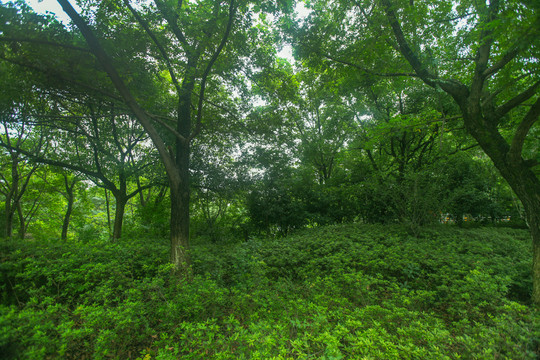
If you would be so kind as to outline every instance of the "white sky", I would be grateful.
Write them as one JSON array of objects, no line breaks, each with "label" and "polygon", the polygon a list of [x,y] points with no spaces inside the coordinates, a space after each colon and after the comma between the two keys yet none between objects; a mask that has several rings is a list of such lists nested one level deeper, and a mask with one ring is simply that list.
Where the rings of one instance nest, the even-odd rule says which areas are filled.
[{"label": "white sky", "polygon": [[[64,12],[62,8],[56,0],[24,0],[38,13],[43,13],[50,12],[56,15],[59,20],[63,22],[68,22],[69,18]],[[77,9],[78,8],[75,3],[75,1],[71,1],[72,5]],[[7,1],[2,1],[5,2]]]},{"label": "white sky", "polygon": [[[62,8],[56,0],[25,0],[37,13],[43,13],[49,12],[55,14],[56,18],[61,21],[65,23],[69,23],[69,18],[64,12]],[[296,5],[296,11],[300,19],[304,18],[308,15],[310,11],[305,7],[303,1],[299,1]],[[292,49],[290,45],[285,45],[282,50],[278,54],[278,56],[287,59],[291,62],[294,62],[292,55]],[[74,1],[71,1],[72,5],[78,10],[79,10]],[[0,2],[4,3],[9,2],[6,0],[0,0]]]}]

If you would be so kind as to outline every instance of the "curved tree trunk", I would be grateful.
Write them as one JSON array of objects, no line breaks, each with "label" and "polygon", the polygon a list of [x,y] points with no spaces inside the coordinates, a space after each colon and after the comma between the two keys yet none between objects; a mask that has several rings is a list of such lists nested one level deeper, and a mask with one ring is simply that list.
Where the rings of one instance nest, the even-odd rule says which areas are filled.
[{"label": "curved tree trunk", "polygon": [[[451,96],[460,108],[467,131],[474,138],[489,157],[523,204],[526,213],[533,244],[533,266],[532,273],[533,285],[532,302],[540,307],[540,181],[531,168],[540,165],[534,160],[525,161],[522,156],[523,146],[528,133],[540,116],[540,98],[536,96],[540,81],[534,83],[517,95],[497,106],[494,101],[497,92],[490,94],[486,85],[492,76],[505,67],[520,51],[512,48],[502,59],[496,62],[491,51],[495,41],[492,29],[488,26],[478,33],[478,47],[475,51],[474,69],[471,73],[471,83],[466,85],[455,79],[443,79],[436,73],[432,73],[409,44],[403,31],[392,0],[381,0],[386,16],[402,55],[412,67],[419,78],[429,86],[440,88]],[[500,133],[498,127],[501,121],[509,112],[527,101],[537,98],[520,121],[510,143]],[[479,23],[485,25],[498,18],[502,9],[498,0],[489,1],[486,13]]]},{"label": "curved tree trunk", "polygon": [[491,122],[480,115],[475,115],[475,109],[470,109],[470,107],[462,106],[462,110],[465,115],[464,118],[468,132],[477,140],[480,146],[490,158],[502,176],[508,183],[516,195],[523,205],[532,239],[533,255],[532,275],[533,285],[533,290],[531,299],[533,303],[540,305],[540,180],[534,173],[531,167],[521,158],[521,152],[518,154],[513,153],[512,148],[491,123]]}]

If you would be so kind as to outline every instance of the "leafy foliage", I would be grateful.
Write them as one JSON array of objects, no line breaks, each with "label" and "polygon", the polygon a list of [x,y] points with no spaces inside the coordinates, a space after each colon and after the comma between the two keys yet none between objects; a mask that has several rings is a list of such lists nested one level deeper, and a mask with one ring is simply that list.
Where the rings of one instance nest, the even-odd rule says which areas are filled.
[{"label": "leafy foliage", "polygon": [[534,359],[540,334],[538,313],[523,303],[531,289],[526,231],[507,229],[462,229],[442,226],[424,229],[420,237],[412,237],[400,226],[342,225],[306,230],[289,237],[276,240],[253,239],[242,243],[214,244],[206,242],[195,244],[192,250],[194,277],[191,281],[181,281],[171,276],[171,265],[167,264],[167,244],[158,241],[124,240],[114,244],[99,241],[85,245],[73,242],[55,243],[4,241],[1,246],[2,303],[0,307],[0,346],[6,358],[137,358],[141,359],[212,358],[401,358],[405,359],[424,358]]}]

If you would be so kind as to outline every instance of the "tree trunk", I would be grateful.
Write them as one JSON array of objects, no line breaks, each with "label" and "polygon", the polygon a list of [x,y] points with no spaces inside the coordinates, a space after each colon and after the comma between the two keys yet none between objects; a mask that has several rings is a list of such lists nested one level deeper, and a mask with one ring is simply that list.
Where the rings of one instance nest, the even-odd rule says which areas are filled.
[{"label": "tree trunk", "polygon": [[116,200],[116,205],[114,222],[113,229],[112,239],[117,240],[121,238],[123,221],[125,212],[125,208],[128,200],[126,196],[118,196],[114,199]]},{"label": "tree trunk", "polygon": [[[191,264],[189,254],[190,218],[190,175],[189,171],[190,161],[190,143],[176,140],[176,152],[175,156],[176,168],[173,175],[169,174],[170,182],[171,208],[170,234],[171,242],[171,248],[170,259],[177,273],[180,277],[189,278],[191,273],[190,266]],[[186,79],[184,83],[185,96],[181,97],[179,102],[178,109],[179,116],[178,121],[177,131],[188,139],[191,129],[191,92],[193,88],[193,82]]]},{"label": "tree trunk", "polygon": [[105,194],[106,206],[107,220],[108,232],[110,236],[111,227],[111,223],[110,208],[110,203],[107,189],[104,189]]},{"label": "tree trunk", "polygon": [[533,255],[533,262],[532,277],[533,285],[532,302],[537,305],[540,305],[540,181],[529,166],[525,163],[521,157],[518,160],[510,158],[510,147],[506,141],[494,127],[490,126],[489,122],[481,116],[465,116],[464,118],[467,129],[478,142],[481,147],[490,158],[502,176],[508,183],[516,195],[523,205],[532,239]]},{"label": "tree trunk", "polygon": [[24,240],[26,234],[26,230],[25,221],[22,209],[21,203],[19,201],[16,206],[19,219],[19,238],[22,240]]},{"label": "tree trunk", "polygon": [[171,185],[171,210],[170,233],[171,247],[170,260],[174,267],[176,273],[182,277],[189,277],[190,271],[189,244],[189,188],[186,188],[185,184],[180,183],[175,186]]},{"label": "tree trunk", "polygon": [[5,226],[4,233],[5,237],[10,239],[12,237],[13,223],[13,216],[14,214],[11,207],[11,198],[12,197],[8,196],[5,201]]},{"label": "tree trunk", "polygon": [[531,233],[533,245],[533,261],[532,268],[533,283],[532,302],[538,306],[540,306],[540,201],[536,201],[536,205],[532,210],[528,211],[528,222]]},{"label": "tree trunk", "polygon": [[68,202],[66,212],[64,217],[63,222],[61,237],[62,240],[67,240],[68,231],[69,227],[70,219],[73,209],[74,199],[73,194],[69,194],[71,195],[68,195]]},{"label": "tree trunk", "polygon": [[525,210],[528,226],[531,234],[533,255],[532,268],[532,275],[533,287],[531,300],[535,305],[540,306],[540,181],[535,175],[530,168],[519,164],[510,167],[506,171],[501,170],[501,173],[508,182],[522,203]]},{"label": "tree trunk", "polygon": [[68,182],[68,178],[64,173],[64,179],[66,191],[66,198],[68,203],[65,215],[63,221],[62,231],[61,236],[61,240],[67,240],[68,231],[69,227],[70,219],[73,209],[74,199],[74,194],[73,190],[77,180],[73,180],[72,184],[70,186]]}]

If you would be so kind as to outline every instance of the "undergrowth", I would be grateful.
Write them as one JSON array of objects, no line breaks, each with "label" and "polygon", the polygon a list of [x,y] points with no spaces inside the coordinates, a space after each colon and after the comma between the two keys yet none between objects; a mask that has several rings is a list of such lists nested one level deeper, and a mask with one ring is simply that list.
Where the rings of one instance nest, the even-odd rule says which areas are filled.
[{"label": "undergrowth", "polygon": [[0,245],[0,270],[2,295],[0,309],[0,353],[7,359],[244,359],[533,359],[539,357],[540,317],[528,303],[531,290],[531,262],[530,237],[526,231],[517,229],[437,227],[424,229],[414,238],[398,226],[341,225],[305,230],[283,239],[252,239],[246,242],[214,244],[194,242],[191,252],[194,276],[191,281],[180,281],[172,277],[168,257],[168,242],[161,240],[138,239],[109,243],[3,241]]}]

